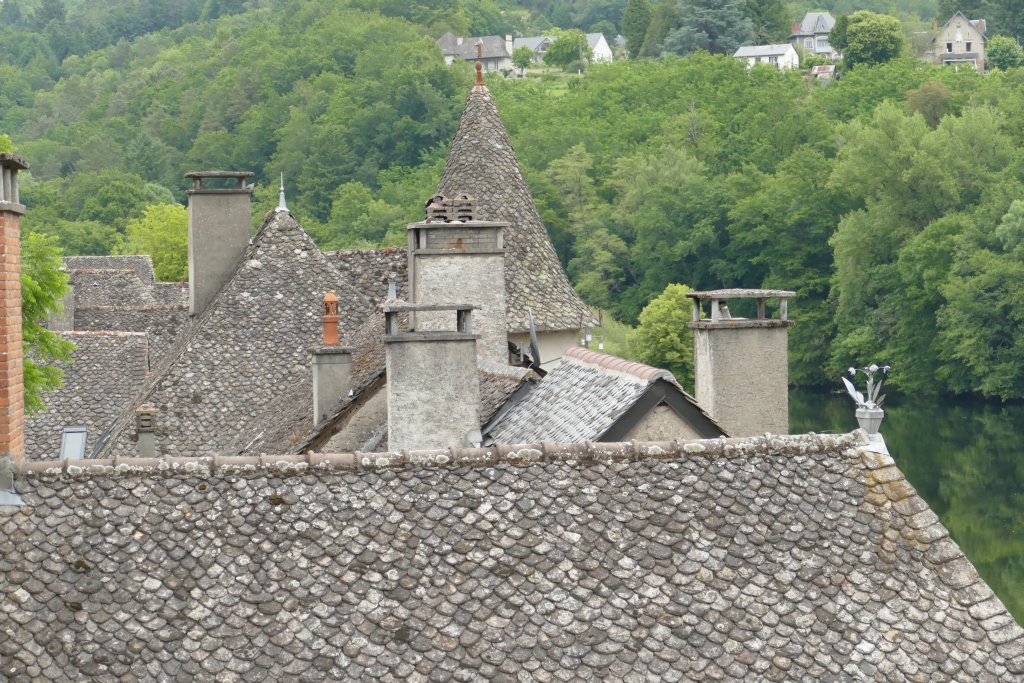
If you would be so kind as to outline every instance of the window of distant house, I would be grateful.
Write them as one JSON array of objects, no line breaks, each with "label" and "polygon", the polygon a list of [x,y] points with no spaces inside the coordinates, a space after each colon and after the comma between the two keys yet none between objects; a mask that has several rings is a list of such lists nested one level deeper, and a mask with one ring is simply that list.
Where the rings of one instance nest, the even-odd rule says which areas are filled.
[{"label": "window of distant house", "polygon": [[959,24],[956,28],[956,34],[955,38],[956,42],[961,42],[963,41],[962,30],[960,25]]},{"label": "window of distant house", "polygon": [[972,50],[972,42],[966,42],[965,45],[966,52],[971,52]]},{"label": "window of distant house", "polygon": [[946,43],[946,52],[948,53],[952,53],[953,51],[953,43],[949,42],[951,43]]},{"label": "window of distant house", "polygon": [[777,65],[778,61],[778,57],[776,56],[769,56],[768,59],[768,63],[769,63],[773,65]]},{"label": "window of distant house", "polygon": [[806,38],[804,43],[805,47],[809,49],[813,47],[813,39],[809,37],[807,38]]},{"label": "window of distant house", "polygon": [[828,40],[824,38],[819,38],[817,42],[817,51],[828,51],[829,47]]}]

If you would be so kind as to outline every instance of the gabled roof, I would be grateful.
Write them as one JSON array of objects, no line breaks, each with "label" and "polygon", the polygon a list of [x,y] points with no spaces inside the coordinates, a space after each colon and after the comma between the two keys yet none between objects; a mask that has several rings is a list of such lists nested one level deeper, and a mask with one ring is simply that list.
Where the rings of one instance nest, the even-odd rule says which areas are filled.
[{"label": "gabled roof", "polygon": [[111,269],[66,269],[69,283],[73,288],[76,308],[80,306],[123,306],[154,305],[156,301],[153,295],[154,283],[145,281],[134,270],[126,269],[115,270]]},{"label": "gabled roof", "polygon": [[529,47],[532,50],[537,51],[538,48],[547,43],[550,43],[552,39],[550,36],[537,36],[533,37],[523,37],[514,39],[514,47],[517,48],[523,46]]},{"label": "gabled roof", "polygon": [[[587,33],[586,35],[588,42],[588,46],[592,49],[596,48],[596,47],[601,40],[605,38],[603,33],[598,32],[596,33]],[[605,40],[606,44],[607,42],[606,38]]]},{"label": "gabled roof", "polygon": [[47,409],[25,417],[26,460],[50,460],[58,458],[63,427],[82,425],[87,427],[87,455],[102,432],[129,403],[143,382],[148,368],[148,338],[144,332],[92,331],[61,332],[63,337],[76,345],[71,364],[56,364],[64,373],[61,386],[56,390],[43,394],[42,399]]},{"label": "gabled roof", "polygon": [[478,56],[477,44],[482,44],[482,59],[489,59],[511,57],[507,49],[507,44],[504,36],[497,36],[467,37],[462,39],[462,43],[458,44],[458,37],[449,31],[436,41],[445,56],[454,56],[466,60],[476,60]]},{"label": "gabled roof", "polygon": [[130,407],[119,418],[102,453],[124,456],[134,455],[134,407],[146,401],[157,409],[157,451],[166,456],[184,456],[217,451],[231,442],[250,420],[262,415],[265,405],[302,378],[311,362],[308,347],[322,336],[320,306],[325,292],[332,290],[339,296],[342,332],[356,328],[370,313],[369,305],[319,249],[289,213],[269,213],[231,278],[170,352],[165,365],[154,373]]},{"label": "gabled roof", "polygon": [[110,255],[106,256],[62,256],[66,268],[71,269],[131,270],[132,270],[144,281],[150,283],[155,282],[155,273],[151,257],[147,255]]},{"label": "gabled roof", "polygon": [[135,462],[16,475],[15,487],[25,503],[7,523],[1,560],[4,628],[0,633],[5,675],[16,681],[39,676],[51,681],[117,680],[127,668],[146,680],[205,678],[323,681],[421,680],[554,681],[963,681],[1019,683],[1024,673],[1024,633],[891,458],[869,451],[861,433],[653,443],[516,445],[365,458],[350,454],[205,460],[154,465]]},{"label": "gabled roof", "polygon": [[528,309],[532,308],[537,330],[576,330],[583,326],[597,326],[597,322],[573,289],[563,269],[531,196],[515,154],[493,99],[486,86],[477,85],[470,92],[437,192],[450,196],[465,193],[477,198],[477,215],[480,220],[510,222],[505,237],[505,273],[507,316],[507,328],[510,333],[520,333],[529,330]]},{"label": "gabled roof", "polygon": [[825,12],[807,12],[799,25],[797,31],[793,32],[790,37],[825,34],[829,33],[835,24],[835,18],[827,11]]},{"label": "gabled roof", "polygon": [[[657,399],[650,408],[666,399],[666,391],[679,395],[671,408],[689,413],[682,416],[696,431],[710,437],[721,435],[722,431],[677,384],[671,372],[579,347],[571,347],[565,351],[560,364],[538,383],[536,387],[491,427],[487,436],[490,441],[506,443],[577,442],[602,440],[653,387],[659,387]],[[624,437],[629,431],[626,424],[614,431]],[[645,413],[631,416],[631,428]]]},{"label": "gabled roof", "polygon": [[[970,20],[962,12],[958,10],[944,23],[940,32],[949,26],[955,19],[959,18],[968,23],[981,34],[983,41],[987,42],[987,38],[984,26],[985,19]],[[934,43],[938,38],[938,31],[929,41],[929,43]]]},{"label": "gabled roof", "polygon": [[780,56],[791,52],[795,52],[793,45],[789,43],[779,44],[752,46],[745,46],[741,47],[734,53],[734,57],[741,58],[750,57],[773,56]]},{"label": "gabled roof", "polygon": [[367,300],[374,307],[384,302],[388,296],[390,283],[395,282],[397,297],[404,300],[408,298],[408,252],[406,247],[390,247],[392,248],[360,249],[324,252],[327,257],[349,281]]}]

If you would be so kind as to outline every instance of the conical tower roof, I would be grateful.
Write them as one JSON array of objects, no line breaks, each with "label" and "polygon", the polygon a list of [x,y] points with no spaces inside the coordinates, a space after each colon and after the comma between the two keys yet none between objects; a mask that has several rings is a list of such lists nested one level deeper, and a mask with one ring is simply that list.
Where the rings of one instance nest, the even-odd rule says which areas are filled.
[{"label": "conical tower roof", "polygon": [[529,331],[528,309],[532,309],[538,331],[573,330],[597,324],[586,305],[578,297],[561,265],[531,196],[512,146],[493,99],[485,85],[477,84],[470,93],[437,192],[449,196],[464,193],[477,198],[477,215],[480,220],[507,222],[511,224],[505,236],[506,255],[505,268],[508,331],[512,333]]}]

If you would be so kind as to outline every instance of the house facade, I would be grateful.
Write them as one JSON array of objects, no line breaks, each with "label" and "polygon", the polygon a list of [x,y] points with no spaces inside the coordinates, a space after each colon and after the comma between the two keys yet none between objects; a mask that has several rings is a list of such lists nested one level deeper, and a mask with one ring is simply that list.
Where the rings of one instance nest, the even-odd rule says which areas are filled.
[{"label": "house facade", "polygon": [[[605,36],[601,33],[590,33],[586,35],[592,54],[590,63],[611,63],[613,59],[613,52]],[[514,48],[525,46],[530,48],[534,53],[534,62],[539,63],[543,61],[543,56],[555,38],[551,36],[535,36],[531,37],[515,38],[514,43]]]},{"label": "house facade", "polygon": [[457,60],[474,62],[481,61],[484,71],[495,72],[513,68],[511,58],[513,47],[513,39],[511,35],[499,36],[467,37],[457,36],[449,31],[436,41],[444,56],[446,65],[450,66]]},{"label": "house facade", "polygon": [[837,62],[841,56],[829,43],[829,34],[835,24],[835,19],[828,11],[823,12],[808,12],[801,21],[793,23],[792,32],[788,42],[806,55],[823,56]]},{"label": "house facade", "polygon": [[791,43],[786,44],[751,46],[740,47],[734,54],[735,58],[745,60],[749,68],[758,63],[769,64],[780,70],[793,69],[799,68],[799,55]]},{"label": "house facade", "polygon": [[986,23],[984,19],[970,20],[958,10],[938,32],[933,40],[934,52],[934,63],[938,65],[959,67],[970,67],[984,72],[985,64]]}]

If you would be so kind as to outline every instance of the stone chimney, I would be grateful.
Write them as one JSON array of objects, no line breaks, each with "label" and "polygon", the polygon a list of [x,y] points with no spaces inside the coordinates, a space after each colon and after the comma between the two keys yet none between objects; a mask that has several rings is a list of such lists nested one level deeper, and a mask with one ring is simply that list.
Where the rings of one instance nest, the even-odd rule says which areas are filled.
[{"label": "stone chimney", "polygon": [[[245,185],[245,179],[254,176],[252,172],[186,172],[185,177],[193,180],[193,187],[185,192],[189,196],[188,217],[189,294],[190,314],[195,317],[201,314],[233,273],[248,244],[251,230],[251,205],[252,185]],[[234,181],[237,187],[225,188],[203,187],[203,180],[226,179]]]},{"label": "stone chimney", "polygon": [[[387,304],[381,307],[385,314],[388,417],[388,444],[390,452],[435,448],[476,446],[482,441],[480,430],[480,394],[477,361],[477,335],[473,334],[471,315],[474,307],[469,304],[422,306],[407,304]],[[398,317],[403,312],[414,314],[447,312],[450,321],[451,312],[455,313],[454,329],[443,330],[400,332]]]},{"label": "stone chimney", "polygon": [[505,34],[505,47],[507,55],[511,58],[514,48],[514,43],[513,38],[511,34]]},{"label": "stone chimney", "polygon": [[24,388],[21,303],[20,218],[26,211],[19,198],[18,171],[28,169],[28,165],[20,158],[12,154],[2,153],[0,157],[0,282],[2,302],[0,316],[0,461],[6,461],[6,466],[0,462],[0,491],[11,491],[12,482],[6,481],[15,461],[23,460],[25,451],[24,432]]},{"label": "stone chimney", "polygon": [[459,47],[460,46],[462,45],[464,41],[464,37],[462,36],[456,36],[456,43]]},{"label": "stone chimney", "polygon": [[324,297],[322,305],[323,332],[321,344],[310,348],[312,356],[314,426],[318,425],[343,398],[349,394],[351,387],[351,365],[353,348],[339,345],[338,324],[340,317],[338,311],[339,300],[333,292],[328,292]]},{"label": "stone chimney", "polygon": [[[696,382],[695,397],[703,409],[708,412],[730,437],[749,437],[770,432],[776,434],[788,434],[788,330],[794,323],[788,319],[787,300],[796,292],[779,290],[727,289],[705,292],[692,292],[686,295],[693,299],[693,322],[687,323],[694,333],[694,353]],[[757,313],[755,318],[737,318],[731,316],[725,300],[757,299]],[[766,299],[779,299],[779,318],[769,318],[766,314]],[[710,299],[710,318],[702,318],[701,303]]]},{"label": "stone chimney", "polygon": [[[480,337],[476,352],[485,359],[504,364],[508,363],[508,344],[504,271],[504,235],[509,223],[476,221],[476,200],[463,194],[453,198],[436,195],[427,201],[425,221],[407,225],[410,292],[409,298],[416,305],[438,305],[453,301],[466,301],[475,307],[473,318],[475,331]],[[410,326],[417,331],[429,331],[450,328],[450,314],[422,312],[410,314]]]},{"label": "stone chimney", "polygon": [[794,21],[792,25],[792,28],[791,33],[795,34],[799,32],[800,26],[800,22],[798,21]]},{"label": "stone chimney", "polygon": [[156,458],[155,423],[156,412],[154,407],[150,404],[144,403],[137,408],[135,412],[136,420],[136,428],[138,440],[138,457],[143,458]]}]

